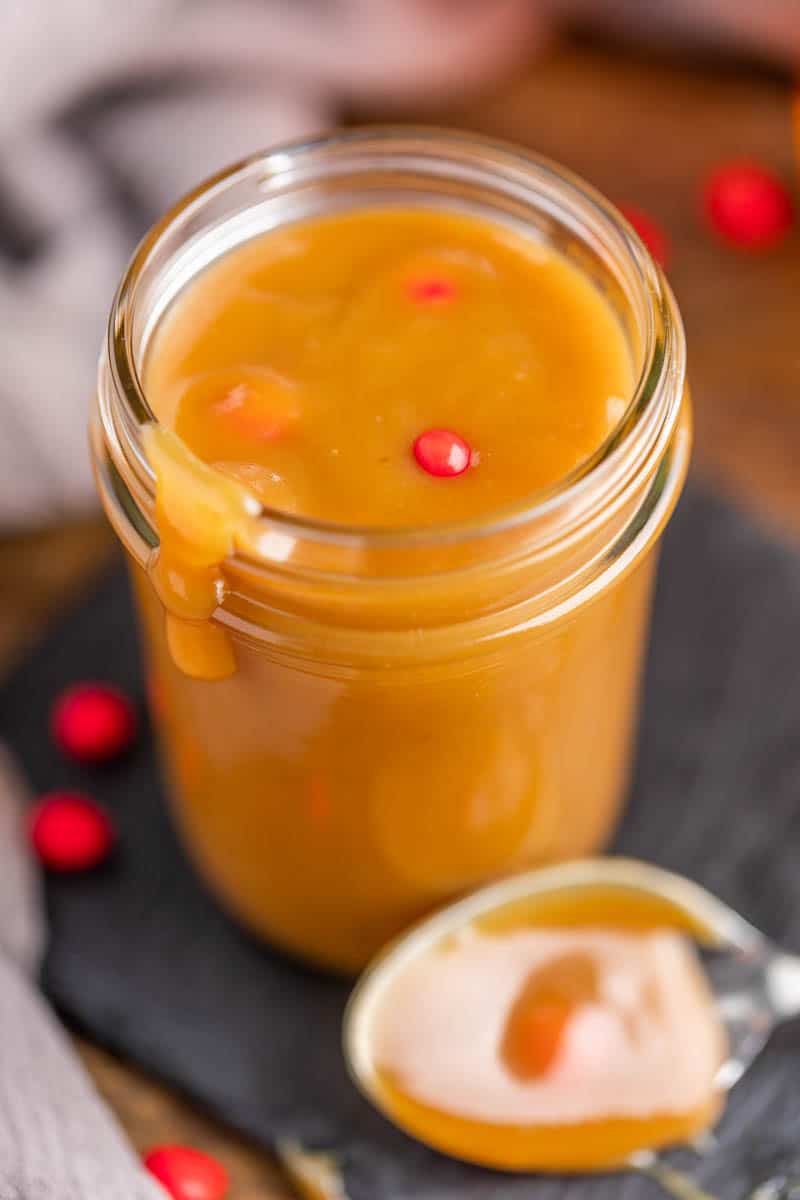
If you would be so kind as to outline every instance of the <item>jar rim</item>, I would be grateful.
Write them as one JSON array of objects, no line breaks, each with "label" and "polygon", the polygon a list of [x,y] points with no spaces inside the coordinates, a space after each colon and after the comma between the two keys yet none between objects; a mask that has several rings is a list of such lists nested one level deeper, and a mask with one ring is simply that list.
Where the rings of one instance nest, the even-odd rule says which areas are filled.
[{"label": "jar rim", "polygon": [[145,396],[131,330],[141,275],[168,236],[195,221],[208,202],[257,174],[264,194],[297,180],[312,183],[326,172],[413,167],[441,172],[459,171],[491,188],[508,190],[533,213],[547,207],[570,220],[576,236],[584,243],[609,243],[635,289],[645,317],[639,375],[624,412],[598,448],[562,478],[503,507],[454,521],[402,527],[327,522],[262,506],[259,518],[273,545],[278,537],[343,547],[412,550],[495,536],[541,522],[549,539],[560,515],[577,526],[618,486],[620,470],[627,461],[631,475],[631,446],[637,442],[639,460],[651,462],[666,450],[677,422],[685,373],[685,340],[680,316],[666,280],[634,230],[608,200],[577,175],[544,157],[497,139],[429,126],[373,125],[287,143],[253,154],[214,175],[179,200],[140,242],[125,272],[112,305],[104,357],[113,385],[111,397],[99,388],[100,419],[118,472],[122,474],[146,520],[155,498],[155,475],[145,453],[142,435],[146,424],[157,422]]}]

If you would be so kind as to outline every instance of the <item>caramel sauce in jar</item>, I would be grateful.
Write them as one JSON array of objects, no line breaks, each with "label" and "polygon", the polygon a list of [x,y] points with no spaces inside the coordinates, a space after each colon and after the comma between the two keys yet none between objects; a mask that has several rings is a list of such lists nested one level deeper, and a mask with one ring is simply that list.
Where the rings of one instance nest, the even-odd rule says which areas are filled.
[{"label": "caramel sauce in jar", "polygon": [[[488,144],[439,135],[365,132],[255,159],[197,193],[157,228],[134,260],[116,306],[93,432],[101,494],[131,557],[173,806],[187,847],[216,894],[249,928],[292,951],[337,969],[356,970],[390,937],[431,908],[484,881],[534,864],[590,852],[607,842],[624,797],[658,539],[682,484],[690,440],[679,321],[659,273],[601,203],[552,169]],[[457,160],[483,180],[480,205],[461,196]],[[305,170],[321,172],[315,212],[303,211]],[[406,138],[440,144],[427,158],[405,148]],[[519,172],[531,177],[529,200],[516,200]],[[297,212],[285,206],[295,187]]]}]

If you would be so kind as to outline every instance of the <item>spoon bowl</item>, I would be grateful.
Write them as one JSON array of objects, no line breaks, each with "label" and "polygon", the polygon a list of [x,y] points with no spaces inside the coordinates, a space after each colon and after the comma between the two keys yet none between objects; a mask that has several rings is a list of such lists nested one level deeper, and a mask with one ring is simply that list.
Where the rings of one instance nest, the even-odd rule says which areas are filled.
[{"label": "spoon bowl", "polygon": [[[800,1013],[800,958],[785,954],[750,923],[704,888],[676,874],[632,859],[590,859],[539,869],[495,883],[437,912],[390,945],[363,974],[351,997],[344,1021],[344,1052],[353,1080],[365,1095],[389,1120],[437,1149],[454,1152],[438,1131],[429,1138],[388,1093],[372,1053],[374,1024],[393,981],[417,959],[471,925],[491,931],[548,924],[549,914],[559,910],[558,924],[564,926],[565,899],[568,895],[569,925],[644,930],[667,927],[683,932],[697,944],[727,1039],[728,1054],[715,1079],[720,1095],[736,1084],[760,1052],[773,1029],[782,1021]],[[626,1166],[651,1172],[656,1159],[654,1149],[644,1145],[614,1160],[614,1151],[595,1164],[580,1165],[575,1169],[586,1170]],[[504,1164],[487,1160],[477,1140],[473,1152],[456,1155],[489,1165],[541,1170],[547,1163],[517,1161]],[[520,1130],[519,1145],[524,1146],[525,1129]]]}]

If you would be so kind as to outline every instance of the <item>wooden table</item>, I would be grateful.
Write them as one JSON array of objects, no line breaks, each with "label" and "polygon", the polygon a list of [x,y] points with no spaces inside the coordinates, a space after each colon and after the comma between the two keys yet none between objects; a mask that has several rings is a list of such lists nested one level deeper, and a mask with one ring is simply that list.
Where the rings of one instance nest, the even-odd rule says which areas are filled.
[{"label": "wooden table", "polygon": [[[468,106],[413,114],[415,118],[476,129],[517,141],[566,163],[615,199],[646,207],[669,231],[673,245],[669,273],[686,321],[697,426],[696,468],[792,538],[800,536],[800,236],[797,231],[778,251],[749,257],[722,246],[710,236],[699,214],[699,191],[707,170],[719,159],[754,155],[790,178],[794,170],[787,83],[779,78],[731,67],[643,58],[574,44],[536,62],[514,82]],[[98,520],[0,544],[0,670],[6,669],[47,619],[104,562],[111,544],[110,534]],[[288,1195],[267,1155],[252,1150],[154,1082],[83,1041],[79,1052],[138,1147],[174,1138],[205,1147],[227,1162],[233,1177],[231,1200],[277,1200]]]}]

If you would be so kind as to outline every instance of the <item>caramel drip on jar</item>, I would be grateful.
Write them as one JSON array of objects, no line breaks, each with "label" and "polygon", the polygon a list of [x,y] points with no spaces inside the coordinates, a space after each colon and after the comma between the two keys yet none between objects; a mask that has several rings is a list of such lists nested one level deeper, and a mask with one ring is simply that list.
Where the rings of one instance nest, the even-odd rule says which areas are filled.
[{"label": "caramel drip on jar", "polygon": [[223,604],[227,588],[223,562],[237,548],[245,547],[254,522],[261,509],[258,501],[245,486],[199,460],[175,433],[152,424],[145,431],[145,447],[157,481],[156,518],[161,543],[148,573],[164,607],[167,645],[175,665],[189,677],[211,681],[227,678],[236,671],[236,660],[231,638],[215,619],[216,610]]}]

